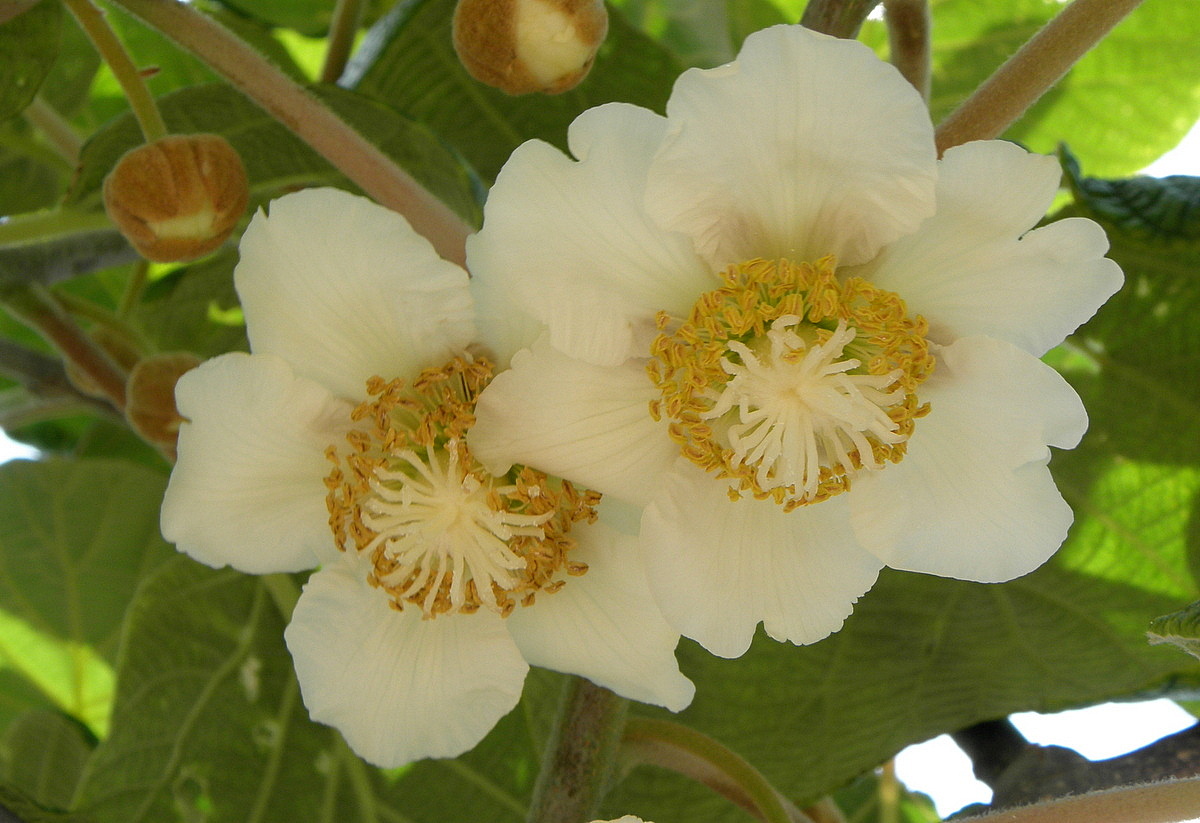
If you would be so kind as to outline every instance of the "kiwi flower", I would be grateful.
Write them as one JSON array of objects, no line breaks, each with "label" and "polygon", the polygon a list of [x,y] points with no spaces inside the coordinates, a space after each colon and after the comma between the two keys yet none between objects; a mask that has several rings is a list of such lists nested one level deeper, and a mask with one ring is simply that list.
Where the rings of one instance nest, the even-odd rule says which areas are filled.
[{"label": "kiwi flower", "polygon": [[1049,446],[1072,448],[1086,430],[1086,411],[1068,383],[1038,359],[1095,312],[1123,281],[1102,230],[1091,221],[1072,218],[1034,229],[1056,195],[1060,174],[1056,161],[1002,141],[972,142],[936,156],[930,119],[919,94],[863,45],[782,25],[755,33],[728,66],[685,72],[676,83],[664,117],[631,105],[609,104],[581,114],[568,132],[571,157],[540,141],[523,144],[505,165],[488,199],[483,230],[468,244],[468,265],[489,289],[506,291],[548,330],[482,393],[468,444],[493,473],[524,462],[643,508],[639,538],[652,592],[669,623],[716,654],[732,657],[745,653],[759,622],[773,639],[810,644],[837,630],[884,566],[982,582],[1005,581],[1035,569],[1060,547],[1073,517],[1048,472]]},{"label": "kiwi flower", "polygon": [[258,574],[319,568],[307,581],[285,634],[305,703],[313,719],[336,727],[360,756],[377,765],[394,766],[423,757],[452,757],[473,746],[517,703],[530,664],[582,675],[627,697],[680,710],[694,693],[673,657],[678,636],[657,612],[636,555],[636,540],[598,520],[599,494],[522,464],[495,476],[482,469],[465,443],[476,397],[497,367],[475,337],[474,306],[465,271],[445,261],[395,213],[344,192],[322,188],[284,196],[255,216],[242,239],[235,281],[244,311],[251,352],[222,355],[183,375],[175,389],[181,425],[177,456],[162,510],[162,531],[178,548],[201,562]]}]

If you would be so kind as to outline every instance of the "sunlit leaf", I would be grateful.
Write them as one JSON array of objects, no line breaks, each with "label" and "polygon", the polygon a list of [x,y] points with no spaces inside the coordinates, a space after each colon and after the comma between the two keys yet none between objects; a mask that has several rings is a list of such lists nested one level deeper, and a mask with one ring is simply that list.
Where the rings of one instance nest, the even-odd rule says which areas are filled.
[{"label": "sunlit leaf", "polygon": [[123,462],[97,460],[73,462],[12,462],[0,467],[0,616],[0,661],[42,691],[54,704],[99,730],[106,724],[112,674],[103,657],[113,658],[124,612],[140,576],[170,553],[157,531],[158,512],[163,486],[163,476]]},{"label": "sunlit leaf", "polygon": [[[1200,51],[1194,47],[1200,35],[1200,18],[1187,3],[1143,3],[1080,61],[1067,76],[1004,135],[1042,153],[1052,153],[1060,142],[1067,139],[1091,173],[1112,176],[1135,173],[1175,145],[1200,117]],[[932,0],[933,62],[931,112],[938,123],[1063,7],[1059,0],[1013,0],[1003,3],[981,3],[974,0]],[[881,22],[868,21],[861,38],[886,56],[886,35]]]},{"label": "sunlit leaf", "polygon": [[470,820],[521,823],[560,681],[554,676],[536,673],[527,685],[525,707],[509,715],[479,747],[459,760],[423,761],[389,775],[362,764],[345,749],[336,732],[308,721],[282,638],[284,624],[260,580],[228,570],[213,571],[180,556],[148,579],[134,603],[118,669],[119,685],[111,732],[87,766],[79,810],[101,823],[135,823],[179,819],[242,819],[248,809],[259,823],[339,823],[350,820],[411,821],[415,823],[457,823]]}]

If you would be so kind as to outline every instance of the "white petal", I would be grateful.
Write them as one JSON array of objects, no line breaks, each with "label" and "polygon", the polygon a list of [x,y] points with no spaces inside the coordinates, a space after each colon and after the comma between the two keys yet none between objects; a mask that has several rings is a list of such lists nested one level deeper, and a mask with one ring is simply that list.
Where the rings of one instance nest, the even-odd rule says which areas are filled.
[{"label": "white petal", "polygon": [[470,286],[476,308],[477,341],[482,344],[486,355],[491,358],[498,371],[508,367],[514,354],[522,349],[530,347],[546,330],[545,326],[527,311],[526,307],[516,300],[512,289],[500,279],[471,277]]},{"label": "white petal", "polygon": [[779,26],[750,35],[736,62],[712,70],[688,70],[677,81],[667,107],[669,133],[650,171],[646,208],[665,227],[690,234],[705,257],[717,268],[754,257],[814,260],[833,253],[844,266],[871,259],[883,245],[912,230],[933,211],[935,157],[929,113],[912,87],[861,43],[822,36],[798,26]]},{"label": "white petal", "polygon": [[294,660],[304,702],[314,720],[337,728],[357,754],[377,766],[392,767],[426,757],[453,757],[473,747],[519,700],[527,668],[498,615],[486,612],[424,620],[417,608],[398,612],[389,607],[387,595],[367,584],[361,567],[349,558],[316,572],[306,585],[284,636]]},{"label": "white petal", "polygon": [[848,507],[838,497],[788,513],[775,503],[746,497],[731,502],[722,483],[681,457],[676,470],[666,477],[661,495],[646,509],[642,527],[642,549],[646,554],[650,586],[668,622],[718,656],[737,657],[747,650],[760,620],[770,637],[799,644],[812,644],[840,628],[858,598],[872,586],[882,564],[859,546],[850,528]]},{"label": "white petal", "polygon": [[701,291],[718,285],[684,237],[659,230],[642,211],[646,169],[662,135],[664,119],[647,110],[624,104],[611,104],[587,110],[572,125],[569,137],[577,162],[545,143],[530,141],[515,150],[488,196],[483,230],[468,241],[468,264],[475,277],[504,283],[531,313],[550,327],[553,345],[572,355],[602,365],[617,365],[632,355],[646,355],[642,345],[659,309],[683,315]]},{"label": "white petal", "polygon": [[629,502],[644,504],[653,495],[659,476],[671,466],[680,449],[669,437],[666,420],[654,422],[649,413],[649,401],[661,396],[648,377],[640,360],[609,368],[567,358],[542,339],[532,350],[524,350],[513,358],[511,370],[501,373],[480,395],[476,409],[477,421],[466,437],[474,455],[495,475],[503,474],[514,463],[530,466]]},{"label": "white petal", "polygon": [[696,687],[680,673],[674,654],[680,635],[668,626],[652,598],[638,551],[637,539],[598,523],[578,527],[571,534],[579,541],[570,558],[587,563],[590,569],[583,576],[568,578],[565,587],[551,595],[540,594],[532,606],[516,609],[507,620],[512,635],[529,664],[580,675],[625,697],[679,711],[690,703]]},{"label": "white petal", "polygon": [[886,248],[879,258],[855,273],[903,297],[911,311],[929,319],[932,338],[945,345],[964,335],[984,334],[1009,341],[1039,357],[1090,317],[1120,287],[1123,278],[1117,263],[1103,257],[1109,246],[1103,230],[1091,220],[1072,217],[1029,232],[1053,201],[1060,175],[1057,161],[999,140],[966,144],[949,150],[942,161],[937,191],[938,212],[913,233]]},{"label": "white petal", "polygon": [[890,567],[983,582],[1000,582],[1028,573],[1042,564],[1061,546],[1073,514],[1058,492],[1046,466],[1050,446],[1074,448],[1086,428],[1086,414],[1076,392],[1055,371],[1013,345],[985,337],[963,338],[939,352],[935,373],[917,393],[932,406],[928,417],[918,420],[903,461],[857,479],[850,493],[854,529],[862,543]]},{"label": "white petal", "polygon": [[305,570],[337,553],[329,527],[323,480],[333,467],[324,456],[325,448],[341,441],[350,426],[350,406],[313,381],[295,376],[287,362],[272,356],[235,353],[213,359],[184,375],[175,387],[178,410],[188,421],[180,429],[177,464],[173,469],[162,508],[161,527],[165,537],[194,558],[216,568],[227,564],[250,574]]},{"label": "white petal", "polygon": [[272,201],[269,215],[256,213],[242,238],[235,282],[244,309],[251,348],[255,353],[272,353],[289,360],[301,375],[317,380],[341,397],[364,398],[368,377],[410,377],[422,368],[441,365],[466,345],[474,335],[473,312],[465,271],[438,258],[429,242],[414,232],[402,216],[362,198],[332,188],[300,191]]}]

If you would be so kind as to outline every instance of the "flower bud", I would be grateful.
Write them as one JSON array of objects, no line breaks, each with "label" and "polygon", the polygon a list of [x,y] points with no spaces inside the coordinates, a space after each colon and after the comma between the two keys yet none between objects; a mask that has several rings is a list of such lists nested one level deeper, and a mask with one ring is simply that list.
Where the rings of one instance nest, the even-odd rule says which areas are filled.
[{"label": "flower bud", "polygon": [[513,95],[540,92],[556,94],[572,89],[585,77],[607,32],[608,19],[603,0],[459,0],[453,19],[453,39],[456,52],[469,73],[478,80]]},{"label": "flower bud", "polygon": [[200,359],[188,352],[174,352],[151,356],[139,362],[131,371],[126,387],[126,417],[131,427],[144,439],[157,447],[170,458],[174,460],[179,429],[183,419],[177,409],[175,401],[175,386],[180,377],[201,363]]},{"label": "flower bud", "polygon": [[105,179],[103,193],[108,215],[134,247],[147,259],[158,262],[171,262],[191,260],[215,250],[226,240],[245,210],[248,198],[248,179],[240,157],[230,144],[219,135],[197,134],[167,137],[134,149],[125,154]]}]

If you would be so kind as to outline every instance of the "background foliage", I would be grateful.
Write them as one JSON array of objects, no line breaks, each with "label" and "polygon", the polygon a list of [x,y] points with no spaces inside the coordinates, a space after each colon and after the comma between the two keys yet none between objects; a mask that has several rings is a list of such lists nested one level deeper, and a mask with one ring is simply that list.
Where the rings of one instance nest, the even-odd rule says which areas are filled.
[{"label": "background foliage", "polygon": [[[699,695],[679,718],[743,754],[799,804],[834,791],[857,821],[877,818],[874,768],[909,743],[1010,712],[1067,708],[1110,698],[1190,694],[1200,683],[1194,659],[1144,640],[1149,620],[1200,598],[1200,382],[1200,183],[1190,178],[1124,179],[1175,144],[1200,114],[1200,17],[1190,3],[1164,0],[1143,5],[1007,135],[1048,153],[1065,141],[1068,194],[1057,217],[1084,214],[1105,224],[1127,287],[1049,358],[1077,387],[1091,414],[1091,430],[1077,451],[1055,455],[1053,470],[1078,519],[1065,547],[1045,568],[1009,584],[988,586],[887,571],[838,635],[803,649],[761,639],[738,661],[717,660],[685,641],[678,654]],[[378,821],[394,823],[522,821],[562,678],[536,671],[518,708],[471,754],[385,774],[361,765],[332,731],[307,720],[282,640],[283,621],[258,579],[201,567],[162,543],[156,519],[169,464],[112,416],[66,389],[44,343],[6,316],[0,318],[0,351],[41,364],[38,374],[0,367],[0,427],[43,450],[44,460],[0,466],[0,802],[32,821]],[[0,25],[0,213],[14,218],[0,225],[0,295],[34,280],[53,285],[92,330],[118,330],[140,355],[181,349],[207,356],[246,346],[231,279],[234,245],[191,266],[156,266],[136,306],[119,306],[136,258],[104,220],[97,192],[105,174],[141,138],[113,79],[58,0],[46,0]],[[372,3],[365,34],[341,83],[317,88],[321,97],[470,221],[477,223],[485,190],[512,149],[530,137],[564,145],[567,123],[588,106],[617,99],[661,110],[681,68],[726,61],[754,28],[800,18],[802,0],[621,0],[611,10],[611,33],[590,78],[575,90],[554,98],[511,98],[472,81],[455,60],[448,37],[452,0]],[[350,185],[320,157],[196,60],[114,7],[107,15],[141,65],[157,67],[150,82],[171,128],[223,133],[243,155],[257,203],[303,185]],[[933,113],[937,122],[1060,7],[1055,0],[934,0]],[[330,21],[332,0],[202,0],[195,5],[227,24],[295,77],[311,83]],[[613,817],[632,812],[660,823],[746,821],[748,816],[709,791],[666,772],[639,767],[607,800]],[[85,139],[77,167],[50,148],[27,116],[31,105],[50,106]],[[906,820],[936,820],[928,805],[909,797],[901,805]],[[861,38],[886,55],[883,24],[870,21]]]}]

